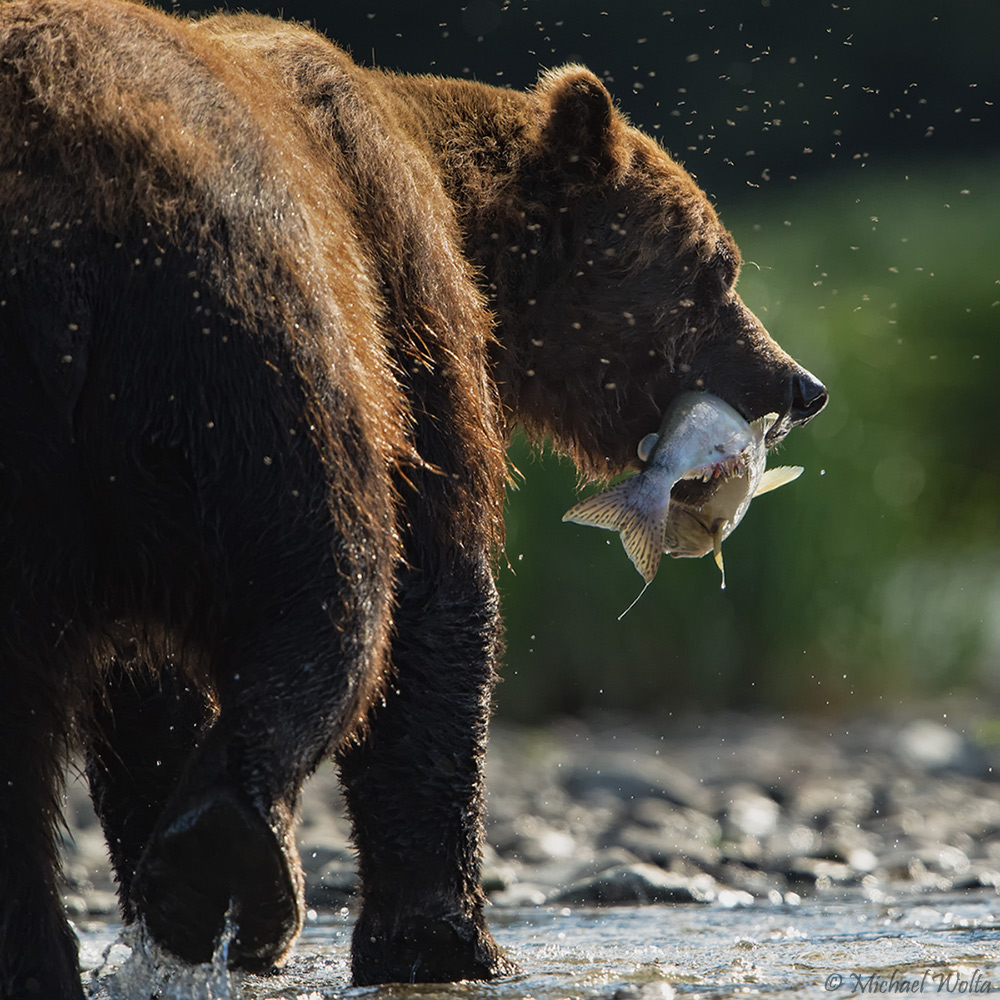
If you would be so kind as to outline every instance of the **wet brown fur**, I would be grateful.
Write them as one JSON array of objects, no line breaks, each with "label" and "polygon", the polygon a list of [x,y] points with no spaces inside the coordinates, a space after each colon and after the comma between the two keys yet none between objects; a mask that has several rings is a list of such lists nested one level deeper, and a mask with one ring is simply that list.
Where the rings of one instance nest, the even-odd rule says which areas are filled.
[{"label": "wet brown fur", "polygon": [[[160,917],[168,935],[193,907],[172,889],[186,877],[170,868],[189,828],[226,840],[246,825],[248,850],[274,875],[280,920],[236,948],[248,964],[280,960],[301,924],[301,877],[291,835],[300,784],[323,754],[337,751],[359,846],[365,902],[355,935],[354,980],[488,978],[513,969],[486,932],[478,883],[483,751],[501,633],[491,563],[501,545],[506,443],[515,425],[573,457],[585,478],[604,478],[636,464],[634,447],[680,390],[705,387],[752,418],[779,411],[772,441],[812,413],[795,404],[804,376],[734,293],[740,253],[693,179],[654,141],[630,126],[595,76],[577,65],[546,73],[531,92],[364,69],[310,28],[246,14],[185,21],[125,0],[7,0],[0,7],[0,396],[0,597],[11,609],[0,623],[3,682],[10,698],[0,728],[0,912],[0,994],[19,997],[42,964],[50,997],[78,997],[72,941],[55,894],[58,769],[78,736],[119,875],[124,916]],[[199,955],[214,935],[211,911],[203,928],[167,944]],[[195,854],[188,862],[227,891],[225,845],[219,864]]]}]

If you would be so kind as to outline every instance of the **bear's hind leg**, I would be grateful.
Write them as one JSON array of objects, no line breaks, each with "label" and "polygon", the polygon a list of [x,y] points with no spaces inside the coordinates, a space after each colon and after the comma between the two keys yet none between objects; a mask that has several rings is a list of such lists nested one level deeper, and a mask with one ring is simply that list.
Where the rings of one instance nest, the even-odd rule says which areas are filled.
[{"label": "bear's hind leg", "polygon": [[86,768],[93,803],[103,828],[118,883],[121,911],[126,923],[135,920],[135,909],[132,899],[132,883],[138,862],[155,825],[212,714],[203,694],[167,665],[156,671],[138,662],[110,664],[87,727]]},{"label": "bear's hind leg", "polygon": [[[281,580],[280,560],[266,553],[254,578],[255,598],[229,626],[217,670],[219,716],[200,744],[154,829],[138,865],[131,898],[158,943],[188,962],[208,962],[229,917],[236,928],[227,953],[230,967],[266,973],[283,960],[299,932],[304,917],[303,876],[293,837],[301,785],[333,746],[355,726],[370,672],[379,669],[370,637],[384,634],[389,600],[384,592],[357,594],[343,582],[346,575],[336,564],[317,570],[301,563],[295,567],[292,592],[262,594],[266,580]],[[329,541],[312,538],[309,547],[315,553],[329,552]],[[302,588],[301,579],[309,580],[316,589]]]},{"label": "bear's hind leg", "polygon": [[182,805],[167,809],[165,820],[157,827],[138,868],[133,897],[136,909],[155,939],[178,957],[193,964],[210,962],[230,921],[233,935],[227,946],[228,967],[267,974],[283,960],[302,926],[301,873],[291,834],[291,818],[268,822],[234,783],[221,783],[184,797]]}]

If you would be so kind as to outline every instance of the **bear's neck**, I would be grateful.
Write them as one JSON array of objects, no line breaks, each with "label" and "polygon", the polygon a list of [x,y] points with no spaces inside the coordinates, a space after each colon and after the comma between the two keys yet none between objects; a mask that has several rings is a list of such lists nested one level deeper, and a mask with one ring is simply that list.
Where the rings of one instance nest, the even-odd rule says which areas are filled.
[{"label": "bear's neck", "polygon": [[546,242],[547,232],[526,215],[524,151],[533,148],[532,136],[540,130],[540,113],[537,99],[533,95],[472,82],[434,77],[401,77],[385,74],[386,90],[399,125],[437,167],[437,172],[456,211],[466,257],[473,264],[496,320],[496,333],[503,346],[494,359],[494,372],[508,409],[518,410],[522,373],[527,364],[521,342],[531,343],[525,315],[545,274],[545,252],[535,249]]},{"label": "bear's neck", "polygon": [[538,130],[537,103],[529,94],[492,87],[474,82],[428,76],[404,77],[386,74],[387,91],[392,96],[398,124],[440,165],[439,174],[463,221],[476,227],[477,215],[494,204],[497,196],[517,173],[526,144],[526,134]]}]

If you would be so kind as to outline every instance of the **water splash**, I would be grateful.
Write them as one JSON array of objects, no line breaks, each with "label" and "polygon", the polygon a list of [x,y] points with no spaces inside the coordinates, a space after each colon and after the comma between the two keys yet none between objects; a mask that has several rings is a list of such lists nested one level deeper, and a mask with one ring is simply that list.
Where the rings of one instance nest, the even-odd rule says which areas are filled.
[{"label": "water splash", "polygon": [[152,1000],[242,1000],[241,984],[244,975],[228,970],[228,952],[236,933],[237,926],[231,906],[226,915],[224,927],[214,950],[211,962],[195,965],[185,963],[160,947],[152,938],[142,921],[123,929],[118,938],[105,949],[101,965],[91,972],[91,981],[88,991],[89,1000],[135,1000],[148,997]]}]

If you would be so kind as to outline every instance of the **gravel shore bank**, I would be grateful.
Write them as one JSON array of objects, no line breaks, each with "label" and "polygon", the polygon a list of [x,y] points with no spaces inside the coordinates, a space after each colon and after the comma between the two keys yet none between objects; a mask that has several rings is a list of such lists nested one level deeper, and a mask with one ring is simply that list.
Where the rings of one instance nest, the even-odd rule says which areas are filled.
[{"label": "gravel shore bank", "polygon": [[[648,724],[588,725],[572,719],[537,730],[494,725],[488,767],[488,812],[484,883],[494,905],[505,906],[661,902],[711,902],[736,905],[762,899],[780,903],[831,890],[861,889],[874,899],[881,893],[926,889],[935,891],[1000,886],[1000,747],[983,741],[984,728],[965,730],[951,719],[855,720],[852,724],[734,715],[673,719],[667,728]],[[356,880],[347,824],[334,770],[326,766],[309,782],[298,836],[311,908],[352,907]],[[103,839],[82,783],[73,781],[67,791],[66,902],[72,916],[114,917],[117,910]]]}]

